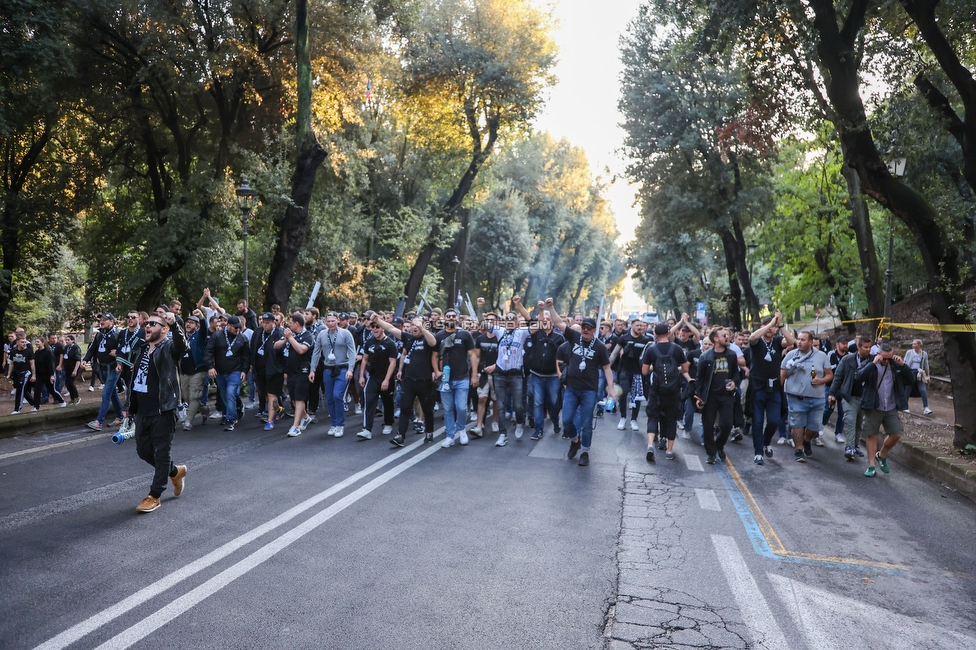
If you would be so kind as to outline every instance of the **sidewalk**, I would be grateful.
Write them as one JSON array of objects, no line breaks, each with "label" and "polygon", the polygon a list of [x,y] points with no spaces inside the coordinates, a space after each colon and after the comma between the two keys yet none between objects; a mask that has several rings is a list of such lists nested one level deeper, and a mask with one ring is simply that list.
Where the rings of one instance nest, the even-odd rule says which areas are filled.
[{"label": "sidewalk", "polygon": [[[101,402],[101,389],[89,393],[87,383],[79,387],[80,404],[72,405],[62,408],[52,400],[42,405],[37,412],[30,412],[31,406],[25,401],[20,415],[9,415],[13,409],[13,396],[6,394],[0,397],[0,438],[12,437],[20,434],[36,432],[58,426],[84,424],[96,418]],[[110,409],[109,416],[114,418],[114,410]]]}]

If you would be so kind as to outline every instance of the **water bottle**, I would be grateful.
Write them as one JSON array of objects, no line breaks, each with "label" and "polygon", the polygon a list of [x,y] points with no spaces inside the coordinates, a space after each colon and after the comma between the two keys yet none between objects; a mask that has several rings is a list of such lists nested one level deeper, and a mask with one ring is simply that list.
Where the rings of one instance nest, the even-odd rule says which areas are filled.
[{"label": "water bottle", "polygon": [[450,366],[444,366],[441,381],[439,388],[440,392],[445,392],[450,390],[450,378],[451,370]]},{"label": "water bottle", "polygon": [[112,437],[112,442],[115,444],[121,444],[125,441],[132,438],[134,435],[135,428],[133,418],[125,418],[122,423],[118,431]]},{"label": "water bottle", "polygon": [[613,412],[616,407],[615,400],[612,398],[606,398],[604,407],[606,412]]}]

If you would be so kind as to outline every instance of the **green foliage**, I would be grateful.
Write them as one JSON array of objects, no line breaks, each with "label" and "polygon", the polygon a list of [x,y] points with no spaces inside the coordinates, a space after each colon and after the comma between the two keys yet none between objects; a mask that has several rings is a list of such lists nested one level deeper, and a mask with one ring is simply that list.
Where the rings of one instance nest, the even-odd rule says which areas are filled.
[{"label": "green foliage", "polygon": [[484,295],[488,306],[494,308],[510,296],[503,296],[503,290],[511,286],[532,253],[532,238],[529,230],[527,206],[518,191],[503,187],[476,204],[472,221],[467,259],[468,271],[476,280],[478,295]]}]

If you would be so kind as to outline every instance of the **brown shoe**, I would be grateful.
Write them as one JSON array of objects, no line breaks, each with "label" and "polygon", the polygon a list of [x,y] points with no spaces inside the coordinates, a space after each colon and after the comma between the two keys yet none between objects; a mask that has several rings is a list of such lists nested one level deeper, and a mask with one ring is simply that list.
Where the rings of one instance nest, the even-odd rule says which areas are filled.
[{"label": "brown shoe", "polygon": [[143,499],[137,508],[138,512],[146,513],[151,512],[159,508],[161,504],[160,498],[149,495]]},{"label": "brown shoe", "polygon": [[183,465],[176,466],[177,472],[176,476],[171,477],[171,481],[173,486],[173,493],[174,497],[179,497],[184,489],[184,479],[187,473],[187,467]]}]

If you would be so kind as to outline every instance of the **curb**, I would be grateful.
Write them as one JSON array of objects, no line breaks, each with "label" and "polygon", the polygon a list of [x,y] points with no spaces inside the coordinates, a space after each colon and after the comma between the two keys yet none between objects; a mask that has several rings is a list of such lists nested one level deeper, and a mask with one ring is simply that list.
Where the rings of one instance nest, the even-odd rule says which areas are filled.
[{"label": "curb", "polygon": [[10,415],[0,418],[0,438],[8,438],[23,434],[47,430],[58,426],[83,424],[96,418],[100,407],[100,402],[93,404],[84,404],[76,406],[69,406],[63,409],[56,406],[32,413],[24,413],[20,415]]},{"label": "curb", "polygon": [[976,467],[972,463],[954,458],[941,450],[915,441],[902,439],[892,450],[890,455],[901,464],[913,469],[923,475],[934,479],[965,496],[971,500],[976,501]]}]

